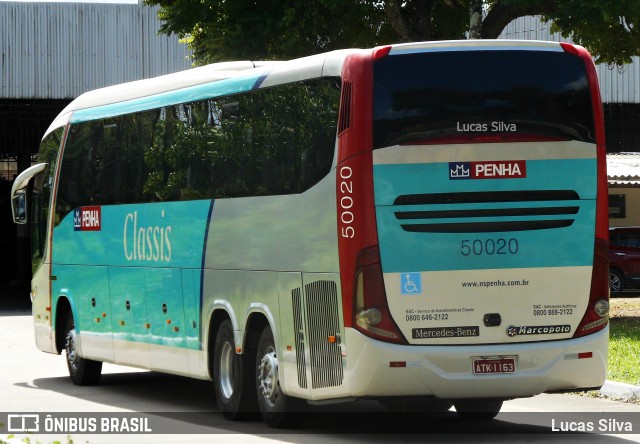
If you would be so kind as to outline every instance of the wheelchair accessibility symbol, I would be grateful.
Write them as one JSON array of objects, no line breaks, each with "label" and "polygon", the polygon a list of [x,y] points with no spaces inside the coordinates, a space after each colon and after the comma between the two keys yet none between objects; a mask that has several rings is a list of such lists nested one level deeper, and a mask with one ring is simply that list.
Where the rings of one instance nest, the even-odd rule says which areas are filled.
[{"label": "wheelchair accessibility symbol", "polygon": [[413,272],[415,273],[401,273],[401,294],[406,295],[412,295],[421,294],[422,292],[421,273]]}]

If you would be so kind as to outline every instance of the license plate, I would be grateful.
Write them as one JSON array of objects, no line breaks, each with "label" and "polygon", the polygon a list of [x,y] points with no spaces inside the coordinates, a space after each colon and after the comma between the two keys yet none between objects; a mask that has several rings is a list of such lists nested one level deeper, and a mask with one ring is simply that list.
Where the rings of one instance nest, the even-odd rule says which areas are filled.
[{"label": "license plate", "polygon": [[472,364],[473,374],[494,374],[515,373],[516,369],[516,357],[505,357],[503,358],[483,358],[473,359]]}]

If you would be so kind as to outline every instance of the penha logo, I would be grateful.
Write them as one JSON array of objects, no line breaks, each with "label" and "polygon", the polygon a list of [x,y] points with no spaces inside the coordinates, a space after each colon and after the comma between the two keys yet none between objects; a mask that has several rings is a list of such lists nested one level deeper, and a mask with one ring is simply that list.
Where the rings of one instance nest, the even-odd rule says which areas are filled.
[{"label": "penha logo", "polygon": [[489,161],[467,162],[449,162],[449,180],[470,179],[503,179],[526,178],[526,161],[522,160],[509,160],[507,161]]},{"label": "penha logo", "polygon": [[101,231],[101,206],[86,206],[77,208],[74,211],[74,231]]}]

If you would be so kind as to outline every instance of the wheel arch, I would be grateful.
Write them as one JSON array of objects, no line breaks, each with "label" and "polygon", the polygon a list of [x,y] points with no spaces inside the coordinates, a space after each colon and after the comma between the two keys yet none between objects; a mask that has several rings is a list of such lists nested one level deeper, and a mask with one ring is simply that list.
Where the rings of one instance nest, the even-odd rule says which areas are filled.
[{"label": "wheel arch", "polygon": [[270,327],[275,336],[275,330],[268,318],[266,314],[260,311],[255,311],[250,313],[246,321],[242,344],[243,353],[249,352],[253,353],[257,347],[260,336],[265,327]]},{"label": "wheel arch", "polygon": [[260,336],[265,327],[269,326],[271,330],[278,349],[281,347],[277,342],[279,337],[277,329],[275,327],[275,322],[269,310],[261,304],[253,304],[246,310],[244,328],[245,329],[241,330],[232,307],[226,303],[213,304],[214,305],[207,324],[208,328],[205,337],[207,342],[202,346],[207,355],[206,360],[209,379],[213,380],[213,349],[215,344],[217,332],[221,325],[225,320],[229,320],[233,326],[236,345],[236,348],[240,347],[241,353],[250,356],[254,353],[257,347]]},{"label": "wheel arch", "polygon": [[221,306],[213,309],[213,310],[209,318],[208,327],[206,338],[207,341],[203,348],[207,355],[207,368],[209,379],[213,380],[213,363],[211,358],[213,355],[213,348],[215,344],[216,336],[221,324],[226,320],[230,320],[235,329],[236,325],[235,318],[236,317],[229,313],[226,307]]},{"label": "wheel arch", "polygon": [[72,313],[75,321],[76,317],[70,301],[66,296],[60,296],[56,302],[56,306],[54,323],[55,345],[57,353],[60,354],[65,347],[65,325],[68,314]]}]

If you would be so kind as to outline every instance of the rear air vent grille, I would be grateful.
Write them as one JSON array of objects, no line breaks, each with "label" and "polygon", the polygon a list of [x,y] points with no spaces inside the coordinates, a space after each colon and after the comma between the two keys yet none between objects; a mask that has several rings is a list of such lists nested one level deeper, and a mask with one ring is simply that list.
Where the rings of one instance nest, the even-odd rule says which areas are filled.
[{"label": "rear air vent grille", "polygon": [[339,386],[343,384],[344,373],[339,335],[340,331],[339,304],[336,282],[320,280],[304,286],[304,293],[300,287],[292,290],[293,320],[295,332],[295,349],[298,383],[301,388],[307,388],[310,379],[312,389],[319,389]]},{"label": "rear air vent grille", "polygon": [[[544,190],[539,191],[473,192],[402,195],[395,199],[394,206],[422,206],[422,208],[401,210],[394,213],[404,231],[432,233],[477,233],[527,231],[570,227],[574,221],[573,216],[579,213],[579,196],[574,190]],[[446,208],[428,209],[423,206],[456,204],[456,209]],[[459,208],[470,203],[474,208]],[[530,206],[535,202],[537,206]]]},{"label": "rear air vent grille", "polygon": [[476,192],[442,193],[403,195],[397,197],[394,202],[394,205],[448,204],[481,203],[514,202],[556,201],[571,200],[579,200],[579,196],[574,190],[542,190],[540,191],[513,191],[491,192]]},{"label": "rear air vent grille", "polygon": [[343,381],[343,371],[341,349],[338,341],[329,342],[327,338],[339,336],[339,321],[337,287],[334,281],[319,281],[305,285],[307,324],[307,335],[309,344],[311,361],[311,371],[312,389],[340,386]]}]

